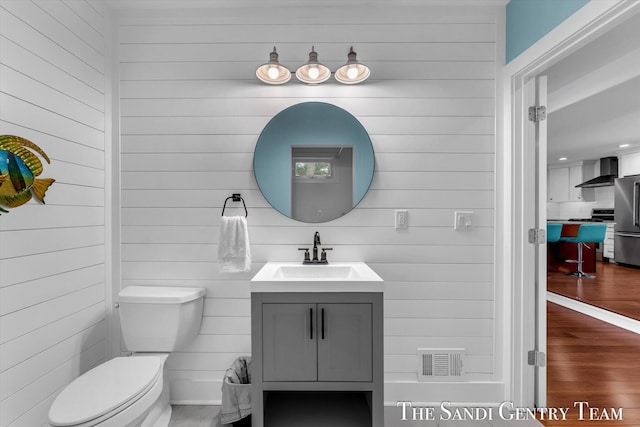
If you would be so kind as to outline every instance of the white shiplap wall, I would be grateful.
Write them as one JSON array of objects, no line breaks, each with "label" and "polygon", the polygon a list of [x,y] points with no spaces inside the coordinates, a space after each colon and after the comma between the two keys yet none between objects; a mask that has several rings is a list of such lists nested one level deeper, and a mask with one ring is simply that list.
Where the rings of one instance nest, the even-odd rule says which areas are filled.
[{"label": "white shiplap wall", "polygon": [[106,20],[104,7],[92,0],[1,0],[0,5],[0,134],[20,135],[39,145],[51,157],[51,165],[45,163],[43,176],[57,179],[46,194],[46,205],[42,206],[33,201],[0,216],[0,427],[30,427],[44,425],[51,402],[60,390],[74,378],[106,358],[105,285],[105,155],[105,44]]},{"label": "white shiplap wall", "polygon": [[[193,344],[170,357],[173,402],[212,402],[220,400],[220,379],[235,357],[250,353],[249,280],[266,261],[298,260],[298,247],[311,245],[314,230],[320,231],[323,243],[332,246],[331,260],[366,260],[385,280],[385,400],[492,402],[502,399],[501,375],[497,371],[494,264],[495,83],[500,29],[498,8],[373,8],[354,10],[339,8],[320,9],[147,11],[122,14],[118,25],[121,123],[122,285],[153,284],[207,287],[202,331]],[[313,226],[287,219],[271,208],[258,189],[252,171],[253,150],[259,134],[270,118],[286,107],[304,101],[327,101],[354,114],[370,133],[376,155],[376,170],[372,187],[360,205],[344,218]],[[282,63],[292,69],[305,62],[312,43],[322,61],[333,69],[345,62],[348,49],[353,44],[360,60],[372,68],[372,79],[359,87],[329,82],[314,88],[293,81],[279,88],[261,84],[254,78],[255,68],[267,60],[269,51],[276,44]],[[254,264],[250,274],[220,274],[216,258],[218,227],[223,201],[233,192],[241,192],[247,204]],[[416,384],[416,350],[420,347],[464,347],[468,353],[468,382],[438,385]],[[471,210],[475,212],[472,232],[453,231],[454,210]],[[409,229],[400,231],[393,228],[394,209],[409,209]]]}]

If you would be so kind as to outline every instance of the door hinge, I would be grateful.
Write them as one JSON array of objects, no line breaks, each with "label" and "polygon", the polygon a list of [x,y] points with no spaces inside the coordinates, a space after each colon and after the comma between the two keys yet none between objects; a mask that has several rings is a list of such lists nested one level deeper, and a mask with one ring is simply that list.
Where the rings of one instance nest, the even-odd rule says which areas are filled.
[{"label": "door hinge", "polygon": [[533,106],[529,107],[529,120],[535,123],[537,123],[546,119],[546,107],[544,106]]},{"label": "door hinge", "polygon": [[546,241],[546,230],[542,229],[537,229],[533,228],[535,229],[529,229],[528,232],[528,237],[529,243],[534,244],[544,244]]},{"label": "door hinge", "polygon": [[528,352],[528,365],[536,367],[544,367],[546,364],[546,354],[543,352],[536,350],[532,350]]}]

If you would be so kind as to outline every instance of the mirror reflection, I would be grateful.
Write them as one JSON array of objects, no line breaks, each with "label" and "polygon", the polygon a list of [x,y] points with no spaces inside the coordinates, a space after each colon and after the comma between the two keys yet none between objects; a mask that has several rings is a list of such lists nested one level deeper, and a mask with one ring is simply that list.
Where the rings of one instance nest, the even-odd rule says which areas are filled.
[{"label": "mirror reflection", "polygon": [[330,104],[318,102],[307,102],[289,107],[278,114],[269,122],[260,135],[254,153],[254,173],[261,192],[272,206],[284,215],[302,222],[316,223],[329,221],[343,216],[359,203],[367,192],[373,177],[374,165],[373,148],[368,134],[358,120],[345,110]]},{"label": "mirror reflection", "polygon": [[291,218],[304,222],[318,222],[327,221],[338,218],[349,212],[353,206],[353,147],[336,146],[310,147],[292,146],[292,210]]}]

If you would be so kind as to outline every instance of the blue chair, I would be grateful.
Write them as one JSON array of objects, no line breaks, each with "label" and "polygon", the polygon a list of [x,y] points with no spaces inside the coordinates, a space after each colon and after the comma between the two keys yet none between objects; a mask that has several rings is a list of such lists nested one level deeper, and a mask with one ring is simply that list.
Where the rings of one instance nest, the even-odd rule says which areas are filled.
[{"label": "blue chair", "polygon": [[578,230],[577,236],[573,237],[561,237],[560,240],[564,242],[577,243],[578,260],[567,260],[567,262],[572,262],[577,263],[577,267],[576,271],[568,274],[580,277],[593,278],[594,276],[583,272],[582,267],[583,260],[582,255],[583,245],[589,247],[586,243],[594,243],[603,242],[605,238],[607,228],[607,224],[581,224]]},{"label": "blue chair", "polygon": [[547,239],[546,237],[547,242],[557,242],[560,240],[561,236],[562,228],[562,224],[558,223],[547,223]]}]

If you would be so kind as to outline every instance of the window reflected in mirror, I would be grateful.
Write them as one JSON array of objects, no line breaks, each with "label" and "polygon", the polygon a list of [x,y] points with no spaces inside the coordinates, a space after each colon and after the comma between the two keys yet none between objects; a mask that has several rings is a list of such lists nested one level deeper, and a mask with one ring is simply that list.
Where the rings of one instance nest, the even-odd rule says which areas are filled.
[{"label": "window reflected in mirror", "polygon": [[342,146],[320,146],[316,147],[302,146],[292,146],[292,178],[291,217],[299,221],[311,223],[327,221],[341,217],[353,208],[353,148]]}]

